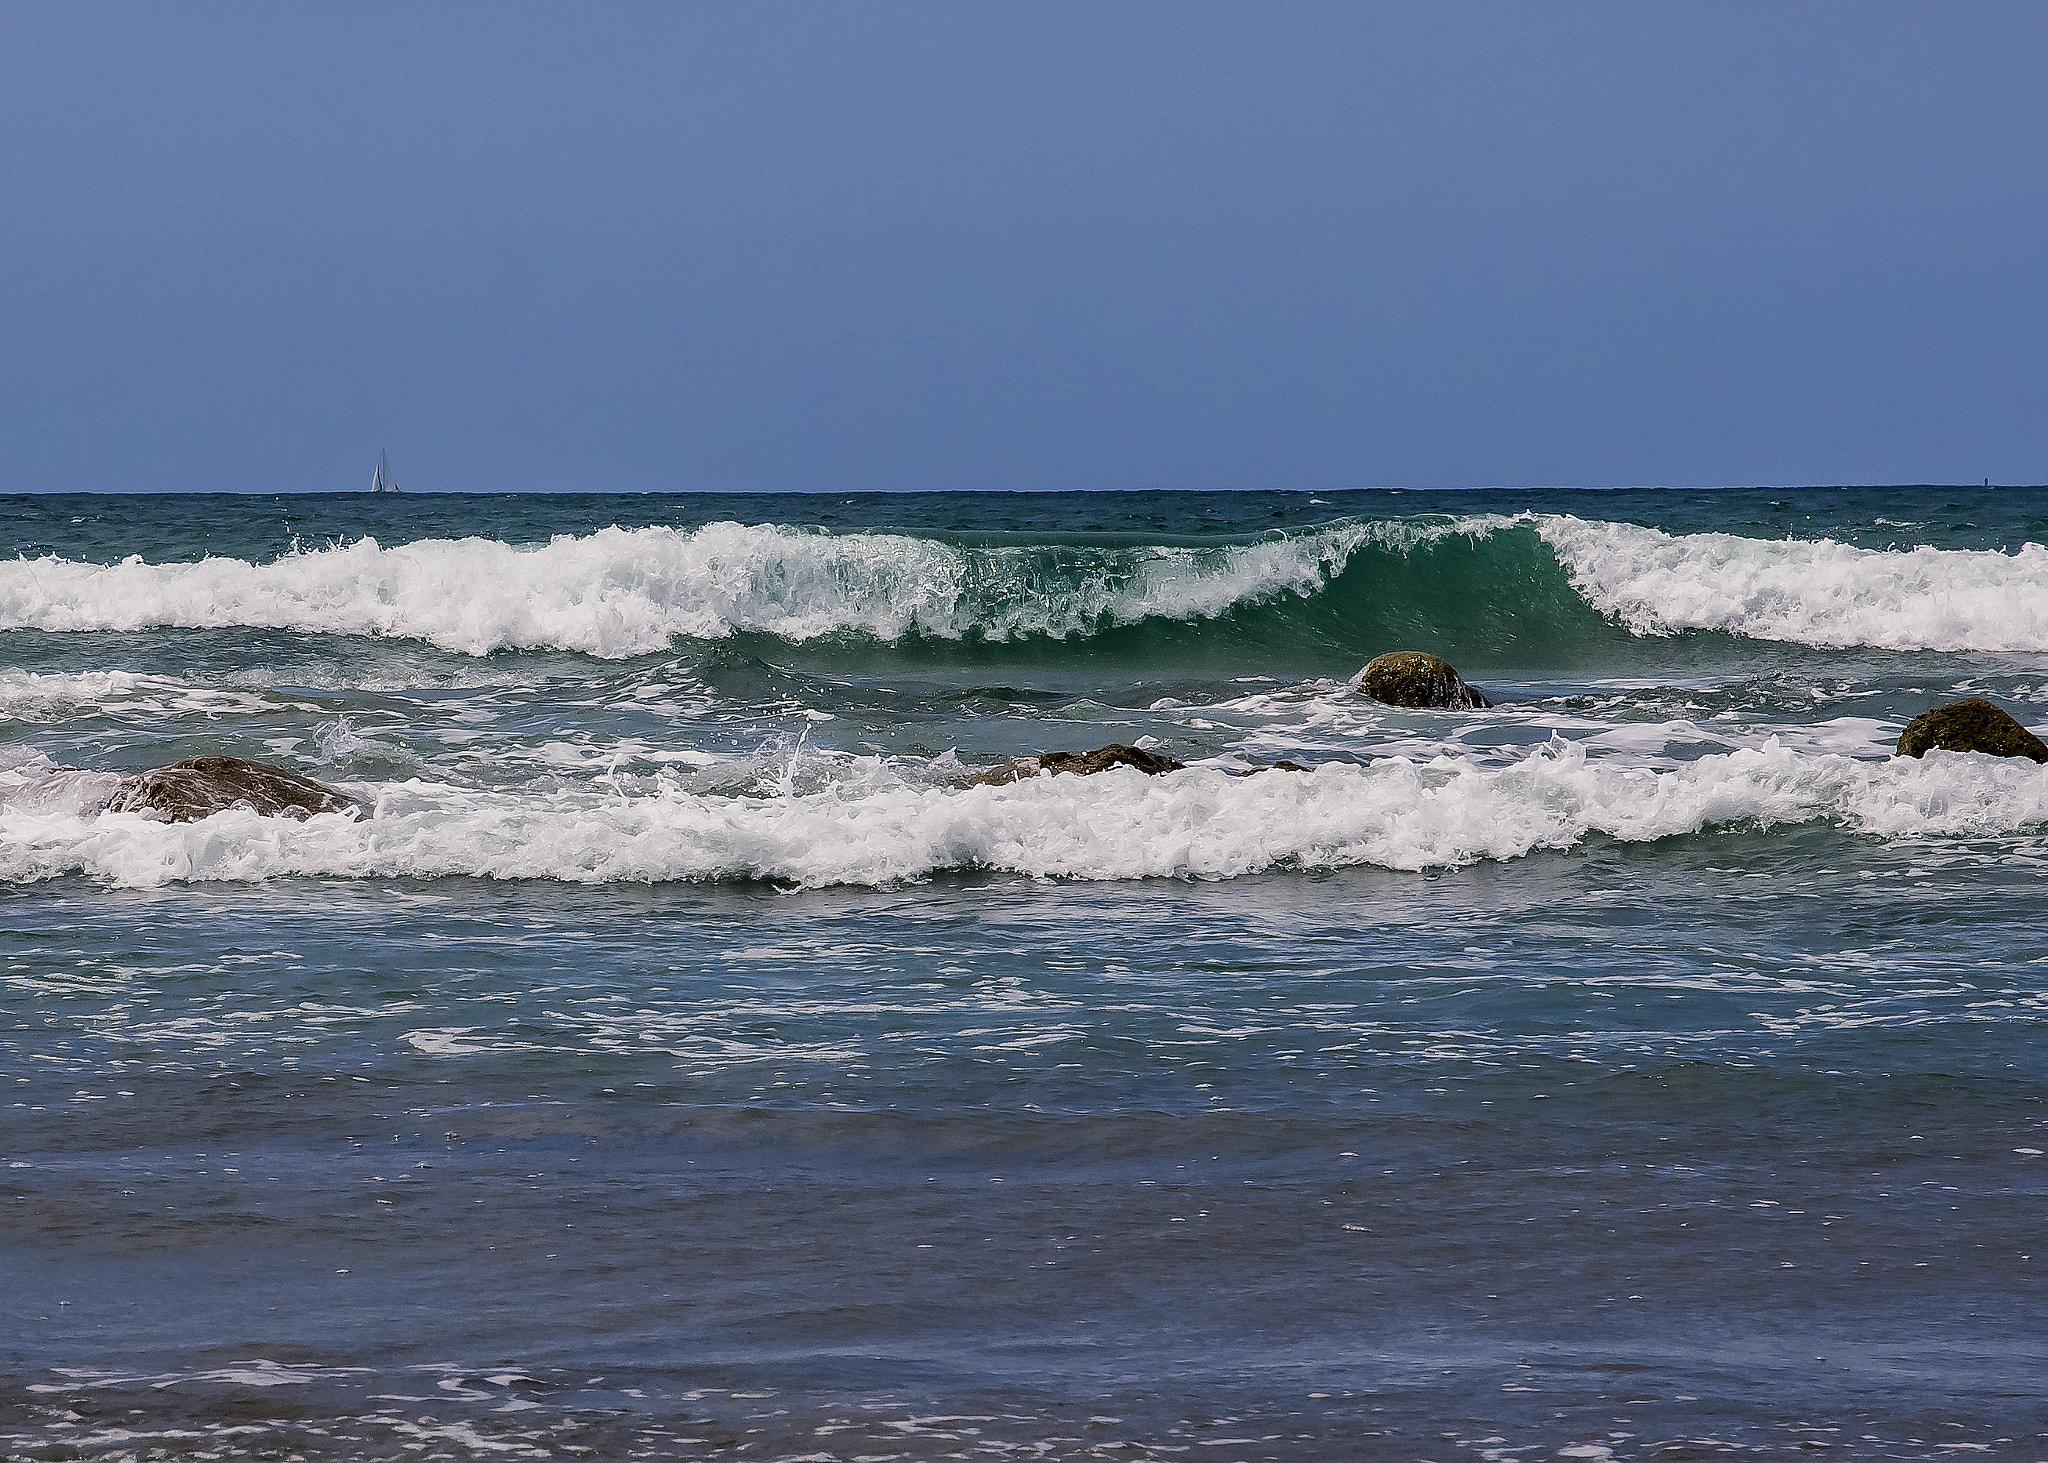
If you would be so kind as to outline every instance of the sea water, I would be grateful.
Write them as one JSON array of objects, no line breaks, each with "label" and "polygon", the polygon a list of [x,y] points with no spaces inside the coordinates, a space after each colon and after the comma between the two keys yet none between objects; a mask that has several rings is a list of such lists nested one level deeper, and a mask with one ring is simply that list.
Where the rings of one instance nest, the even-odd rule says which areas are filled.
[{"label": "sea water", "polygon": [[[0,1443],[20,1458],[1520,1459],[2048,1457],[2048,766],[1955,753],[1892,756],[1907,719],[1965,694],[2048,719],[2048,491],[1922,489],[1010,495],[33,497],[0,498],[0,940]],[[103,810],[114,775],[206,753],[280,763],[373,802],[376,817],[168,822]],[[1500,703],[1485,711],[1400,710],[1361,698],[1351,680],[1374,653],[1437,651]],[[1188,767],[959,787],[976,768],[1119,740],[1166,751]]]}]

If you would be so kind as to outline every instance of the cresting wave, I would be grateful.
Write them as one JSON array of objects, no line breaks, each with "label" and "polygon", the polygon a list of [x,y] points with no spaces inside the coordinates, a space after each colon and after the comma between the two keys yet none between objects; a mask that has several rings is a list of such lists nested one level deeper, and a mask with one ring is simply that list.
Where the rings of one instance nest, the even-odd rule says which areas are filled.
[{"label": "cresting wave", "polygon": [[1863,549],[1829,540],[1762,540],[1721,533],[1677,535],[1646,527],[1556,515],[1531,519],[1591,604],[1642,634],[1713,628],[1753,638],[1820,646],[1957,651],[2048,651],[2048,548],[2029,542],[2013,553],[1916,547],[1907,551]]},{"label": "cresting wave", "polygon": [[1380,523],[1342,524],[1303,535],[1202,547],[956,546],[939,540],[884,533],[838,533],[720,522],[693,530],[612,528],[527,549],[485,539],[421,541],[387,549],[371,539],[258,564],[223,558],[157,566],[133,557],[106,567],[49,557],[0,565],[0,627],[68,631],[246,627],[413,638],[473,656],[504,648],[553,648],[617,659],[661,650],[677,635],[708,639],[750,629],[798,641],[848,631],[881,638],[1066,636],[1153,618],[1180,620],[1216,615],[1235,604],[1278,594],[1312,595],[1368,538],[1399,542],[1438,530]]},{"label": "cresting wave", "polygon": [[1150,778],[1129,770],[961,790],[914,783],[874,758],[849,764],[845,779],[821,792],[777,797],[707,797],[678,792],[630,798],[582,793],[520,798],[410,782],[382,789],[374,822],[323,814],[300,824],[231,811],[191,824],[160,824],[132,814],[80,815],[71,792],[0,802],[0,880],[31,880],[80,873],[128,886],[295,876],[547,879],[588,883],[768,879],[806,887],[892,883],[951,870],[990,870],[1089,880],[1165,877],[1225,878],[1265,870],[1373,865],[1413,871],[1569,848],[1595,835],[1637,843],[1718,829],[1826,822],[1870,836],[2000,837],[2048,828],[2048,766],[1935,752],[1925,759],[1870,760],[1795,751],[1776,742],[1653,771],[1589,760],[1582,746],[1560,741],[1504,768],[1449,757],[1325,765],[1313,772],[1236,778],[1206,767]]},{"label": "cresting wave", "polygon": [[1143,623],[1216,620],[1251,606],[1294,603],[1344,644],[1388,632],[1438,637],[1445,648],[1496,645],[1541,626],[1568,638],[1608,617],[1638,635],[1702,629],[1811,645],[2002,652],[2048,650],[2048,549],[2030,542],[2017,551],[1867,550],[1839,543],[1687,534],[1561,515],[1481,516],[1453,519],[1344,520],[1302,533],[1210,544],[971,544],[882,532],[830,533],[775,525],[613,529],[524,548],[488,539],[428,540],[387,548],[370,539],[257,564],[223,557],[193,563],[96,565],[53,557],[0,563],[0,629],[79,631],[242,627],[412,639],[473,656],[501,649],[557,649],[616,659],[660,651],[676,636],[711,639],[751,630],[799,642],[847,632],[886,641],[1084,637]]}]

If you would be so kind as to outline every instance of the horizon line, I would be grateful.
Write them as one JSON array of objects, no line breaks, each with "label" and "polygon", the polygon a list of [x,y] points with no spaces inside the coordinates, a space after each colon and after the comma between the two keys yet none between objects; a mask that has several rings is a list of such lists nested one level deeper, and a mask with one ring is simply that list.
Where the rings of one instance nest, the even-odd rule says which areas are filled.
[{"label": "horizon line", "polygon": [[383,501],[393,497],[584,496],[624,497],[681,496],[716,497],[913,497],[955,495],[1018,496],[1189,494],[1304,494],[1535,492],[1688,492],[1909,490],[2031,491],[2048,488],[2048,483],[1945,482],[1618,484],[1530,484],[1376,485],[1338,488],[1256,487],[965,488],[884,489],[746,488],[442,488],[408,489],[400,493],[374,493],[367,489],[124,488],[0,490],[0,498],[55,497],[375,497]]}]

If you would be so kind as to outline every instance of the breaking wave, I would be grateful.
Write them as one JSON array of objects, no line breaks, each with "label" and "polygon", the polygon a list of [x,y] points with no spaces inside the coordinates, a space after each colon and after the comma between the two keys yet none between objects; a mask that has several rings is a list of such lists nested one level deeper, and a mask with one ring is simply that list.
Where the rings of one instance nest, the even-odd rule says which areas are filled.
[{"label": "breaking wave", "polygon": [[615,529],[524,548],[490,539],[425,540],[388,548],[371,539],[256,563],[226,557],[156,565],[134,557],[106,566],[53,557],[0,563],[0,629],[87,631],[240,627],[410,639],[472,656],[507,649],[554,649],[618,659],[659,651],[677,637],[711,640],[749,631],[796,642],[851,635],[885,642],[1073,640],[1147,626],[1212,626],[1203,635],[1346,645],[1417,643],[1466,654],[1702,629],[1816,646],[1963,651],[2048,651],[2048,549],[1871,551],[1840,543],[1672,533],[1631,524],[1537,515],[1340,521],[1309,531],[1230,541],[988,543],[877,532],[836,533],[775,525]]},{"label": "breaking wave", "polygon": [[1989,837],[2048,828],[2048,766],[1944,753],[1880,761],[1798,751],[1780,744],[1709,755],[1667,770],[1631,769],[1588,757],[1584,748],[1561,740],[1505,767],[1450,757],[1330,764],[1313,771],[1237,777],[1202,766],[1151,779],[1129,769],[962,790],[919,783],[877,759],[862,759],[825,790],[775,797],[700,796],[672,789],[652,796],[494,794],[414,782],[383,787],[373,822],[328,814],[298,824],[235,810],[190,824],[156,824],[136,814],[81,815],[76,791],[0,801],[0,880],[84,874],[128,886],[310,875],[342,877],[475,877],[604,883],[767,879],[804,887],[885,884],[950,871],[989,870],[1088,880],[1170,877],[1223,878],[1267,870],[1373,865],[1411,871],[1514,858],[1603,836],[1633,843],[1724,829],[1824,822],[1870,836]]},{"label": "breaking wave", "polygon": [[1631,524],[1548,516],[1532,520],[1571,575],[1573,584],[1595,607],[1640,633],[1719,629],[1752,638],[1830,647],[2020,652],[2048,650],[2048,548],[2029,542],[2013,553],[1916,547],[1905,551],[1864,549],[1830,540],[1763,540],[1721,533],[1673,534]]},{"label": "breaking wave", "polygon": [[1310,596],[1368,539],[1406,540],[1431,530],[1365,522],[1258,541],[1186,547],[1033,545],[976,547],[889,533],[834,533],[720,522],[694,530],[612,528],[527,549],[485,539],[427,540],[387,549],[371,539],[258,564],[227,558],[153,565],[134,557],[106,567],[49,557],[0,565],[0,627],[65,631],[248,627],[411,638],[475,656],[506,648],[555,648],[615,659],[661,650],[676,636],[710,639],[752,630],[798,641],[850,631],[881,639],[1063,637],[1153,618],[1211,617],[1243,601],[1283,594]]}]

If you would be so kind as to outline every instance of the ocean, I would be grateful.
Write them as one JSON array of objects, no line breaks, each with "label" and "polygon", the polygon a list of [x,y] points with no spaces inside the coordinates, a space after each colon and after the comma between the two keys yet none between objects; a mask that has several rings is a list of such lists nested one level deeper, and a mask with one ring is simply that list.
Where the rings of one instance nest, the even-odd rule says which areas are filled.
[{"label": "ocean", "polygon": [[[1454,1460],[2048,1457],[2048,766],[1971,754],[1892,755],[1908,719],[1963,695],[2048,723],[2048,490],[1892,489],[855,495],[14,496],[0,499],[0,940],[0,1453],[22,1459]],[[177,825],[98,809],[108,777],[206,753],[277,762],[374,803],[374,819],[217,816]],[[1396,648],[1440,653],[1499,704],[1481,711],[1397,710],[1353,689],[1365,661]],[[1190,764],[961,787],[976,769],[1118,741]]]}]

